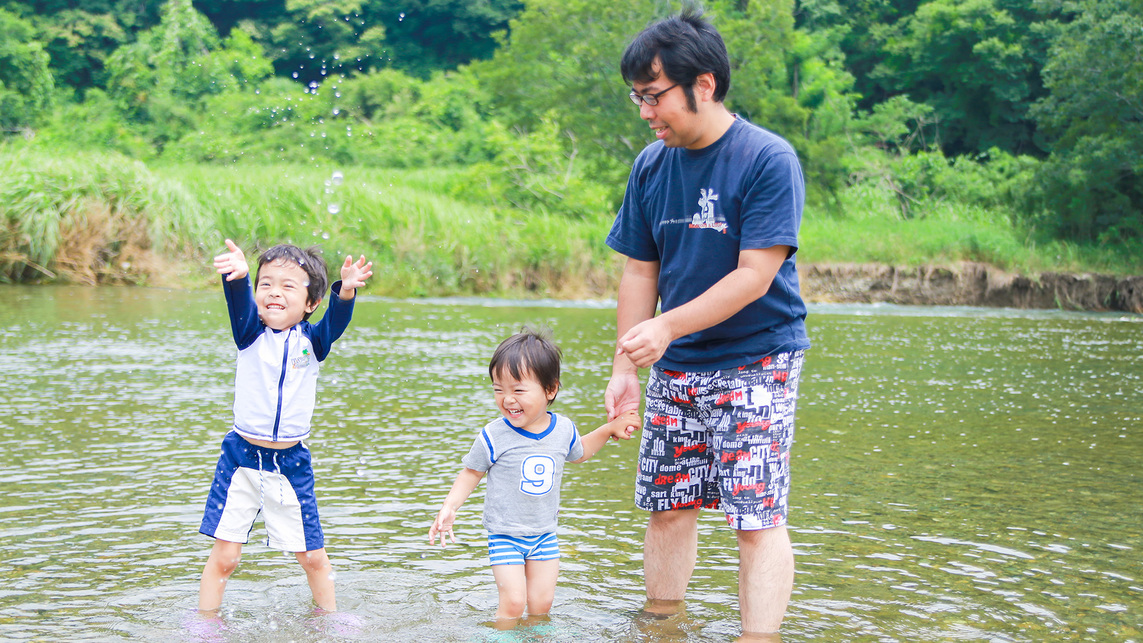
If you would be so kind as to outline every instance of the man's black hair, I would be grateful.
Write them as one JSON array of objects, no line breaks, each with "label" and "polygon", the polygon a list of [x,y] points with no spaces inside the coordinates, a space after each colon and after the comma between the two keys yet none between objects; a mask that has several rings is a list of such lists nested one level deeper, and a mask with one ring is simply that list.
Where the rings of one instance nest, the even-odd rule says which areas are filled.
[{"label": "man's black hair", "polygon": [[[698,111],[693,91],[694,82],[702,73],[711,73],[715,80],[714,101],[723,102],[730,85],[730,63],[724,41],[718,31],[703,18],[701,7],[693,6],[684,9],[680,14],[652,24],[639,33],[625,51],[621,60],[621,72],[624,80],[629,86],[635,82],[649,83],[663,77],[681,85],[687,98],[689,110]],[[662,67],[656,76],[654,65],[657,58]]]},{"label": "man's black hair", "polygon": [[[558,391],[560,380],[560,372],[561,350],[550,340],[550,333],[545,330],[539,330],[525,327],[519,332],[504,340],[495,350],[489,365],[489,376],[494,380],[497,373],[506,372],[519,381],[529,374],[538,381],[545,393]],[[548,401],[549,405],[554,401],[554,397]]]},{"label": "man's black hair", "polygon": [[[316,246],[305,249],[289,244],[280,244],[272,247],[261,254],[258,260],[258,267],[255,279],[255,289],[263,266],[269,263],[278,262],[296,263],[308,276],[307,290],[307,304],[313,304],[321,300],[329,285],[326,265],[322,257],[320,248]],[[303,318],[307,320],[313,312],[306,312]]]}]

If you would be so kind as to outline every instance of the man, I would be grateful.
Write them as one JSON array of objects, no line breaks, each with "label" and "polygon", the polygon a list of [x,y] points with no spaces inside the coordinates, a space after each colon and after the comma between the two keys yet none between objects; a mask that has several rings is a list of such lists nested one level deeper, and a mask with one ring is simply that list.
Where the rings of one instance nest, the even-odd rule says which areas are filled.
[{"label": "man", "polygon": [[793,584],[794,560],[786,525],[789,464],[797,386],[808,341],[794,257],[804,198],[803,176],[795,152],[782,138],[738,118],[722,104],[730,83],[729,60],[722,37],[698,12],[686,12],[645,28],[625,51],[620,68],[635,102],[657,138],[634,162],[622,205],[606,243],[627,258],[618,293],[617,348],[605,401],[610,419],[639,405],[638,368],[650,367],[635,503],[651,512],[645,540],[644,569],[649,611],[668,611],[681,605],[697,556],[697,518],[700,507],[721,507],[736,532],[740,555],[739,598],[743,634],[777,632],[784,615]]}]

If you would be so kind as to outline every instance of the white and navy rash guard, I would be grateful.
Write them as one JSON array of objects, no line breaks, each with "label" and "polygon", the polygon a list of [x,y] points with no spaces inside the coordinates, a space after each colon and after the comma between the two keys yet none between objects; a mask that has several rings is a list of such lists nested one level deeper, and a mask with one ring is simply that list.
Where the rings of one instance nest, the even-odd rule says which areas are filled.
[{"label": "white and navy rash guard", "polygon": [[327,312],[316,325],[303,321],[287,330],[277,331],[264,325],[259,316],[248,276],[228,282],[223,280],[233,336],[238,349],[235,381],[234,430],[245,438],[275,441],[303,440],[309,436],[316,395],[316,386],[320,363],[349,324],[355,300],[342,300],[339,296],[341,280],[332,284]]}]

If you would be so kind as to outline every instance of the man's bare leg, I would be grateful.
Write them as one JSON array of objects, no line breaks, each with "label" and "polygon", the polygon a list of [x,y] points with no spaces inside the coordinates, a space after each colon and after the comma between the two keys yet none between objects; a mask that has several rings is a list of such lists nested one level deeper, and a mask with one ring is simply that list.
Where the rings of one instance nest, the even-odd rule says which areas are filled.
[{"label": "man's bare leg", "polygon": [[694,569],[697,553],[697,522],[699,508],[682,510],[655,512],[651,513],[644,544],[644,568],[645,586],[648,599],[648,611],[664,609],[663,613],[670,613],[672,605],[676,611],[685,596],[687,585]]},{"label": "man's bare leg", "polygon": [[754,634],[773,633],[779,630],[791,595],[794,577],[794,559],[792,546],[785,526],[761,530],[737,532],[740,558],[739,577],[739,599],[743,634]]}]

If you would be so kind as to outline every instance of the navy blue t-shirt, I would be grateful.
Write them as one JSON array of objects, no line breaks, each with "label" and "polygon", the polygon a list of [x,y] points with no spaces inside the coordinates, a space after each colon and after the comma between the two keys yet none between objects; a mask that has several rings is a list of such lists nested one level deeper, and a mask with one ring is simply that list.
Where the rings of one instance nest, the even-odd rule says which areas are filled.
[{"label": "navy blue t-shirt", "polygon": [[770,354],[809,348],[805,327],[806,308],[800,294],[795,258],[804,199],[804,180],[795,150],[780,136],[738,118],[717,142],[700,150],[666,147],[660,140],[646,147],[633,164],[623,202],[606,242],[613,250],[639,261],[660,261],[658,288],[663,313],[693,300],[738,267],[739,250],[760,249],[781,245],[792,248],[767,293],[722,323],[673,341],[657,365],[668,370],[703,372],[746,365]]}]

